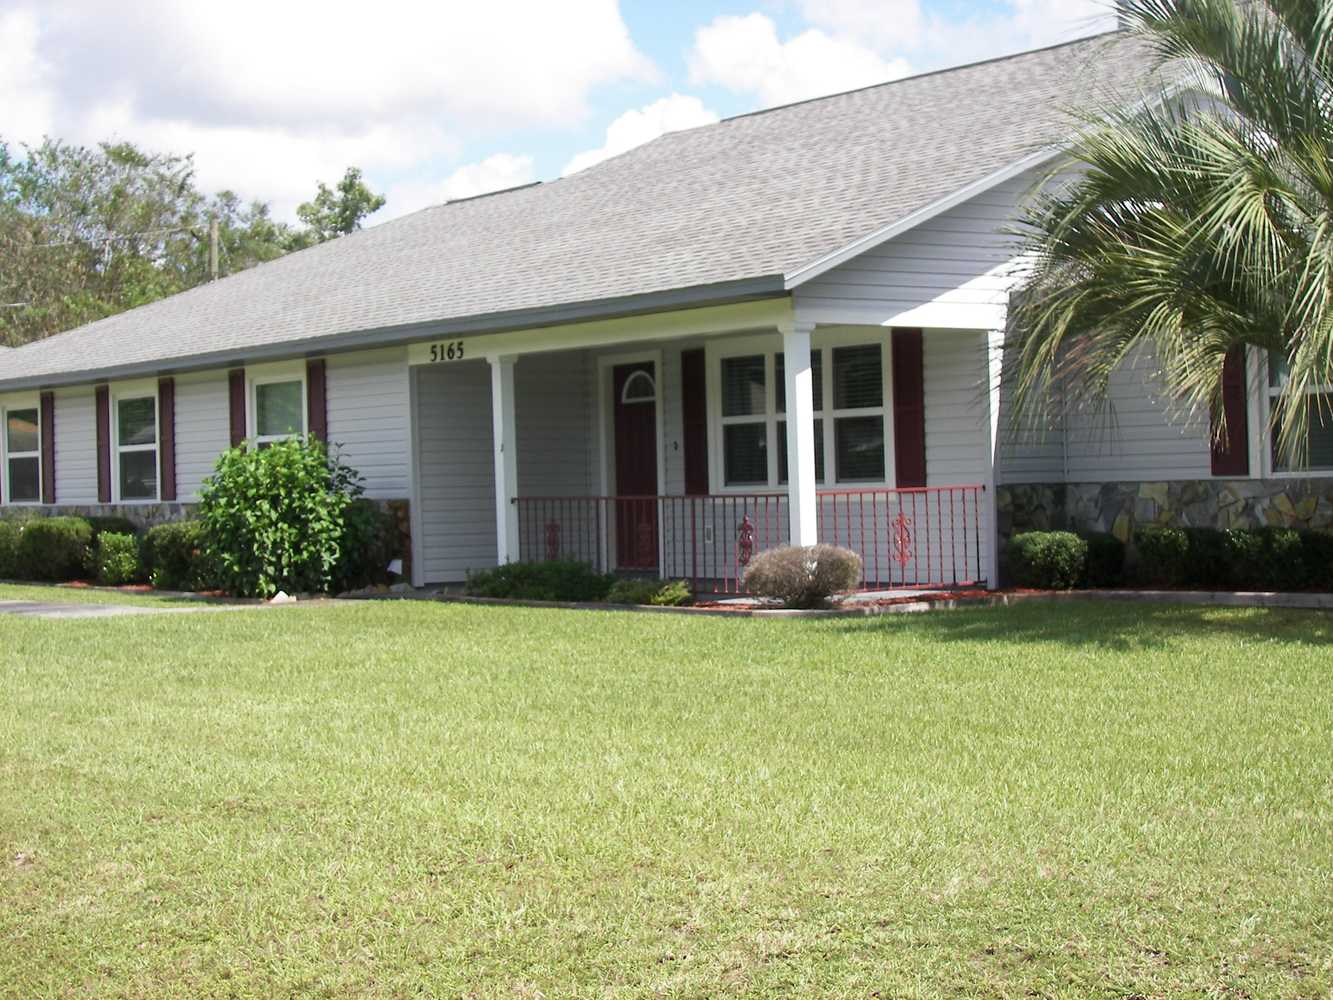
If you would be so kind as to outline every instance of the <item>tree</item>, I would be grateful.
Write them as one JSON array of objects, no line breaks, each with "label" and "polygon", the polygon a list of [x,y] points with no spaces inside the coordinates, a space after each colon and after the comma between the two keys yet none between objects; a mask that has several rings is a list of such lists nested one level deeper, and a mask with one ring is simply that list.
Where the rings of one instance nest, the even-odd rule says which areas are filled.
[{"label": "tree", "polygon": [[188,286],[184,263],[194,239],[187,229],[197,215],[199,197],[192,184],[193,164],[189,157],[147,154],[128,144],[104,144],[94,150],[49,140],[17,158],[0,142],[0,301],[10,307],[0,311],[0,342],[18,344],[157,299]]},{"label": "tree", "polygon": [[233,192],[223,191],[209,198],[196,185],[193,157],[144,152],[130,143],[106,143],[90,148],[48,139],[18,155],[0,139],[0,344],[20,345],[187,289],[210,280],[210,222],[218,222],[220,272],[227,275],[358,228],[365,217],[385,203],[365,186],[359,170],[351,168],[334,191],[321,184],[315,199],[297,212],[304,225],[297,227],[274,219],[267,202],[244,202]]},{"label": "tree", "polygon": [[1039,413],[1061,392],[1072,405],[1105,406],[1110,374],[1133,350],[1151,347],[1166,386],[1179,404],[1212,411],[1216,433],[1225,434],[1221,376],[1227,354],[1249,345],[1273,352],[1289,373],[1272,415],[1281,451],[1291,460],[1303,459],[1310,420],[1329,418],[1330,399],[1307,391],[1333,382],[1333,0],[1120,0],[1128,32],[1152,48],[1167,75],[1183,86],[1142,108],[1108,110],[1078,119],[1079,135],[1058,171],[1082,170],[1074,182],[1047,184],[1024,213],[1019,229],[1032,270],[1012,312],[1010,340],[1017,419]]},{"label": "tree", "polygon": [[364,183],[360,168],[349,167],[335,189],[330,189],[322,181],[318,185],[318,192],[312,201],[301,204],[297,210],[297,215],[305,227],[305,231],[295,234],[292,248],[319,243],[359,230],[364,219],[385,205],[385,197],[372,192]]}]

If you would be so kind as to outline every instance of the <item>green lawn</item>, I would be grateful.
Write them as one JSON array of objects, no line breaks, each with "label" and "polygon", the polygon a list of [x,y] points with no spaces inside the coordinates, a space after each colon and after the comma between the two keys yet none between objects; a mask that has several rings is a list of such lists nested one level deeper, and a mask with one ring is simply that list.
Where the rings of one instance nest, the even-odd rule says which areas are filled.
[{"label": "green lawn", "polygon": [[1333,989],[1333,619],[1319,614],[1071,604],[868,620],[756,621],[486,608],[408,602],[65,622],[0,618],[0,994],[16,997],[522,996],[1130,997],[1328,998]]},{"label": "green lawn", "polygon": [[206,602],[210,599],[186,595],[167,595],[151,592],[139,592],[109,588],[103,588],[50,584],[0,584],[0,601],[18,601],[48,603],[107,604],[124,604],[136,606],[178,606]]}]

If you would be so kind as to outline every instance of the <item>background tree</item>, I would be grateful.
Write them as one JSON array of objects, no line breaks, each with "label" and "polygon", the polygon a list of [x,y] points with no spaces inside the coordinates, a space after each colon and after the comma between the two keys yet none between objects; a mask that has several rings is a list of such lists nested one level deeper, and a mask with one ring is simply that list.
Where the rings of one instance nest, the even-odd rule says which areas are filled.
[{"label": "background tree", "polygon": [[320,181],[315,199],[298,206],[297,215],[305,228],[294,236],[293,248],[323,242],[361,229],[362,221],[385,204],[385,198],[372,192],[364,183],[360,168],[349,167],[333,190]]},{"label": "background tree", "polygon": [[1306,391],[1333,382],[1333,0],[1121,0],[1119,7],[1133,41],[1150,46],[1178,90],[1144,109],[1117,109],[1079,119],[1082,132],[1059,171],[1082,167],[1081,180],[1047,186],[1027,211],[1018,230],[1033,264],[1029,283],[1016,301],[1011,327],[1017,418],[1039,414],[1061,390],[1074,405],[1104,406],[1111,372],[1141,345],[1152,347],[1166,386],[1180,404],[1212,410],[1218,434],[1224,433],[1220,378],[1227,353],[1251,345],[1270,351],[1289,374],[1272,414],[1284,456],[1301,461],[1311,420],[1333,419],[1333,399]]},{"label": "background tree", "polygon": [[50,139],[17,152],[0,140],[0,343],[15,346],[150,302],[209,280],[210,221],[218,222],[220,274],[230,274],[360,227],[366,216],[383,205],[384,199],[368,190],[355,167],[332,192],[322,184],[313,202],[301,207],[298,227],[274,219],[267,202],[244,202],[230,190],[208,197],[196,185],[193,157],[146,152],[129,143],[106,143],[90,148]]}]

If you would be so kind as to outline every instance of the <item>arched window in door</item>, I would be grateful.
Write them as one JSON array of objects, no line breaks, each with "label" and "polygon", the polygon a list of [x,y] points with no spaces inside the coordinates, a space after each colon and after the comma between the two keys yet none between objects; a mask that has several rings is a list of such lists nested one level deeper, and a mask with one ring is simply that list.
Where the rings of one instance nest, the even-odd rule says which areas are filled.
[{"label": "arched window in door", "polygon": [[647,370],[638,370],[629,375],[623,385],[621,395],[621,404],[656,402],[656,385],[653,377]]}]

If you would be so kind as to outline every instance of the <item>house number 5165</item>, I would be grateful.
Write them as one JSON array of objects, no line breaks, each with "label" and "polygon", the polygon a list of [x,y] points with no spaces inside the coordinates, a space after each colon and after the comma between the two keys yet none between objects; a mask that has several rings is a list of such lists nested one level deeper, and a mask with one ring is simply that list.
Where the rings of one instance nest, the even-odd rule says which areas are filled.
[{"label": "house number 5165", "polygon": [[436,363],[463,360],[465,355],[464,342],[460,340],[443,343],[435,343],[430,345],[429,356],[431,363]]}]

